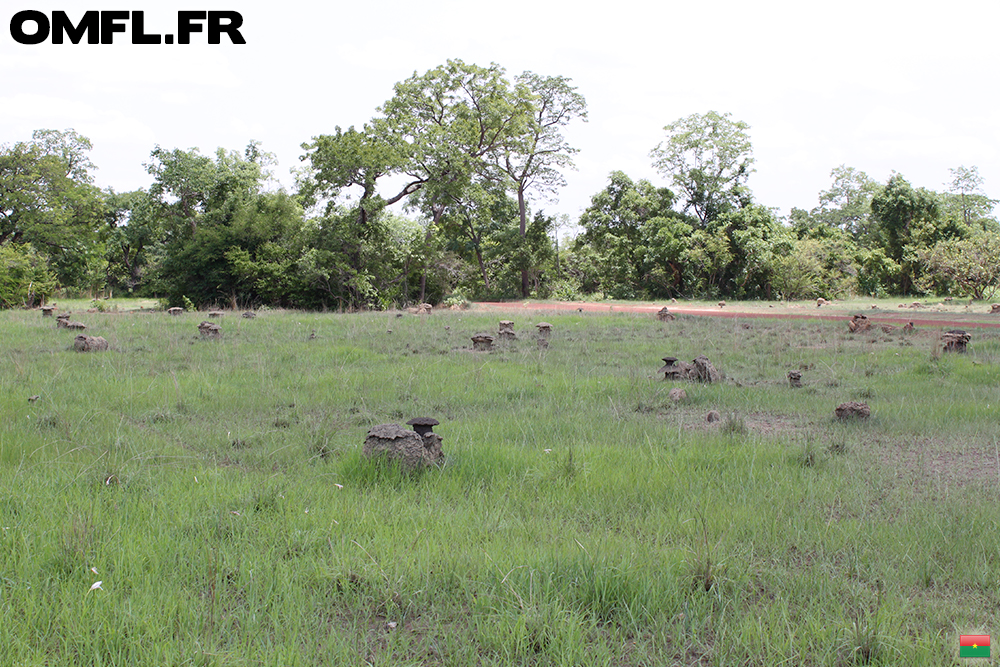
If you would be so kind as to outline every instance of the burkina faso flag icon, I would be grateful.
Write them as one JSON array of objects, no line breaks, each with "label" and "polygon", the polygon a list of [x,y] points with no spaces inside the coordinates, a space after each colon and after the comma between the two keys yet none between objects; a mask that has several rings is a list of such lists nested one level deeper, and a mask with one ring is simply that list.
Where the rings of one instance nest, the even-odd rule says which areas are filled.
[{"label": "burkina faso flag icon", "polygon": [[990,635],[960,635],[960,646],[959,657],[964,658],[990,658]]}]

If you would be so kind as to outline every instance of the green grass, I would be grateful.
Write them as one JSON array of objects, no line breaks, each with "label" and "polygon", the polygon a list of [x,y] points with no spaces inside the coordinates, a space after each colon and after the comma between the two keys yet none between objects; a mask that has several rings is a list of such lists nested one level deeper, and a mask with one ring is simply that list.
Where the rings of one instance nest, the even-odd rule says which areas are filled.
[{"label": "green grass", "polygon": [[[198,339],[198,313],[177,316],[121,311],[78,315],[92,333],[109,339],[110,353],[74,354],[72,336],[35,312],[0,312],[0,663],[15,665],[896,665],[957,665],[958,633],[990,634],[1000,608],[1000,527],[994,503],[1000,489],[999,334],[976,329],[967,355],[936,355],[936,333],[849,335],[843,322],[736,320],[683,317],[661,324],[648,314],[439,312],[427,317],[381,313],[346,315],[269,311],[250,321],[228,313],[220,341]],[[371,425],[436,416],[446,455],[443,466],[412,475],[371,464],[359,452]],[[667,397],[674,385],[654,376],[663,355],[689,359],[705,353],[727,379],[714,385],[689,385],[679,404]],[[496,329],[498,319],[513,319],[521,340],[488,353],[472,353],[470,335]],[[837,424],[832,409],[846,400],[865,400],[873,410],[867,423]],[[534,345],[534,324],[544,319],[555,326],[547,351]],[[791,390],[784,376],[800,368],[804,387]],[[723,421],[705,424],[708,410],[721,412]]]}]

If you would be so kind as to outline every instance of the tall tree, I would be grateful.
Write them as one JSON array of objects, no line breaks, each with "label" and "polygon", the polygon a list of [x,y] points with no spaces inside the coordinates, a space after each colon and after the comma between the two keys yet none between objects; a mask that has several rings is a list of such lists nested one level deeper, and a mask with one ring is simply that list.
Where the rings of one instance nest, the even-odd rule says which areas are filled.
[{"label": "tall tree", "polygon": [[45,257],[63,285],[74,285],[86,275],[90,262],[97,254],[97,234],[103,220],[103,201],[99,190],[93,185],[90,171],[93,167],[85,153],[90,149],[90,141],[73,131],[37,130],[31,141],[0,147],[0,244],[29,244]]},{"label": "tall tree", "polygon": [[840,165],[831,171],[832,184],[830,188],[819,193],[819,206],[811,211],[811,215],[819,223],[845,231],[856,239],[865,239],[871,235],[871,199],[879,188],[878,183],[864,172],[845,165]]},{"label": "tall tree", "polygon": [[[500,65],[482,67],[450,59],[446,64],[396,83],[393,96],[378,109],[379,115],[358,132],[352,129],[329,136],[314,137],[312,142],[303,145],[312,168],[307,191],[327,196],[334,207],[343,206],[343,192],[349,188],[360,189],[360,199],[352,207],[360,225],[365,225],[386,206],[404,199],[409,207],[420,210],[429,221],[424,238],[429,252],[432,238],[447,210],[462,206],[477,183],[484,189],[496,188],[505,178],[496,156],[512,135],[522,136],[531,125],[532,98],[521,89],[515,94]],[[379,196],[377,184],[391,176],[403,176],[403,184],[391,196]]]},{"label": "tall tree", "polygon": [[[303,213],[297,203],[283,191],[268,191],[266,187],[273,158],[261,150],[256,142],[250,142],[243,153],[218,149],[213,159],[200,154],[197,149],[168,151],[156,146],[147,169],[155,178],[149,192],[157,220],[164,228],[163,255],[154,276],[154,285],[173,302],[178,303],[186,297],[200,304],[225,300],[233,304],[265,301],[289,305],[296,284],[288,278],[302,246]],[[285,284],[285,292],[275,287]]]},{"label": "tall tree", "polygon": [[948,183],[948,191],[952,196],[957,197],[962,220],[967,226],[977,225],[984,231],[990,230],[996,231],[996,220],[992,218],[992,211],[997,202],[989,198],[984,192],[982,188],[984,181],[975,165],[970,168],[961,167],[949,169],[953,179]]},{"label": "tall tree", "polygon": [[157,208],[146,191],[140,190],[122,193],[108,190],[105,195],[107,225],[103,233],[106,249],[106,287],[131,293],[140,287],[145,270],[150,265],[150,251],[163,240],[163,227],[157,215]]},{"label": "tall tree", "polygon": [[893,174],[888,181],[872,198],[871,207],[873,220],[877,228],[886,256],[900,266],[899,281],[894,287],[902,294],[910,293],[919,274],[917,251],[947,238],[959,235],[959,230],[947,231],[939,225],[939,200],[934,192],[921,188],[914,188],[901,174]]},{"label": "tall tree", "polygon": [[[530,72],[525,72],[516,78],[516,91],[529,96],[531,111],[530,121],[521,133],[509,133],[498,155],[502,171],[509,177],[516,195],[522,240],[527,237],[528,217],[526,193],[532,189],[543,197],[550,197],[567,182],[560,170],[573,167],[573,156],[579,151],[569,145],[562,133],[562,128],[576,118],[587,120],[586,101],[567,78],[559,76],[543,76]],[[529,297],[529,272],[525,268],[521,273],[521,297]]]},{"label": "tall tree", "polygon": [[654,166],[661,175],[669,177],[684,199],[684,212],[691,210],[703,226],[722,213],[748,204],[751,196],[745,184],[753,170],[752,144],[746,130],[750,128],[745,122],[732,120],[729,113],[719,114],[713,110],[703,114],[694,114],[664,126],[669,138],[650,151]]}]

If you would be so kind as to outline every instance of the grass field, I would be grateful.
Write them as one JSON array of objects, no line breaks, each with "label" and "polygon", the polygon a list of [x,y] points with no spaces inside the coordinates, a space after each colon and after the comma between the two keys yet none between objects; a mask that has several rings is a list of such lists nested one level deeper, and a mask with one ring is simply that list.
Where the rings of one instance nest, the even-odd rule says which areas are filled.
[{"label": "grass field", "polygon": [[[647,314],[536,311],[335,314],[265,311],[252,320],[226,314],[221,341],[198,338],[199,313],[125,312],[74,314],[112,345],[109,353],[74,353],[71,334],[35,311],[0,312],[0,665],[950,665],[971,663],[958,659],[958,636],[1000,630],[1000,329],[976,329],[965,355],[941,354],[938,328],[848,335],[846,322],[685,317],[664,324]],[[411,476],[364,460],[360,449],[371,425],[437,417],[446,458],[442,466]],[[712,385],[672,383],[655,376],[664,355],[690,359],[706,354],[726,379]],[[471,351],[471,334],[497,330],[497,319],[513,319],[521,339],[487,353]],[[871,405],[871,419],[843,424],[832,418],[835,406],[851,399]],[[534,323],[554,324],[549,349],[536,346]],[[804,388],[789,388],[787,371],[800,369]],[[667,393],[680,385],[688,396],[676,404]],[[707,424],[710,409],[723,419]]]}]

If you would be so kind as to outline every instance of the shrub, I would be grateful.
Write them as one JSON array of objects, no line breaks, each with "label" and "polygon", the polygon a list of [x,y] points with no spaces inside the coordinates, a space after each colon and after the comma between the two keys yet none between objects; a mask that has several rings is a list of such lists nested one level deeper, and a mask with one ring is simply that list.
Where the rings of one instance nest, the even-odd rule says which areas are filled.
[{"label": "shrub", "polygon": [[0,248],[0,308],[9,308],[25,306],[30,307],[51,297],[56,287],[56,281],[43,260],[34,250],[27,246],[17,246],[7,245]]}]

